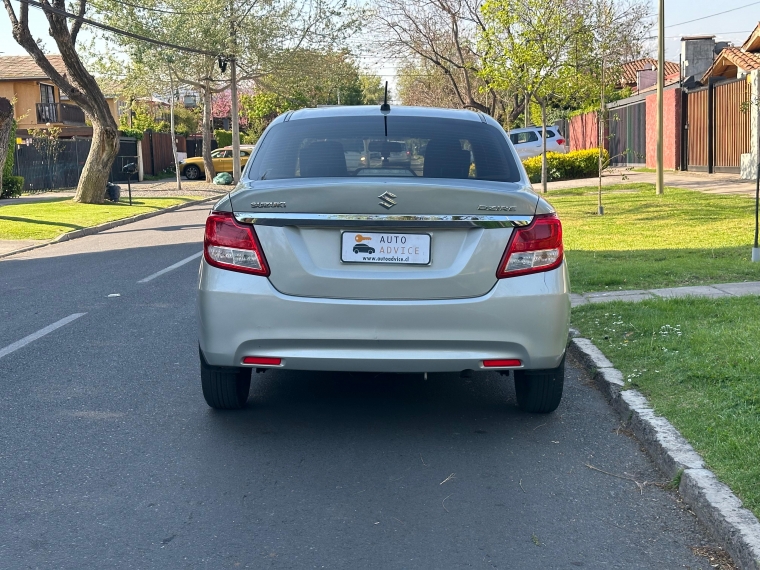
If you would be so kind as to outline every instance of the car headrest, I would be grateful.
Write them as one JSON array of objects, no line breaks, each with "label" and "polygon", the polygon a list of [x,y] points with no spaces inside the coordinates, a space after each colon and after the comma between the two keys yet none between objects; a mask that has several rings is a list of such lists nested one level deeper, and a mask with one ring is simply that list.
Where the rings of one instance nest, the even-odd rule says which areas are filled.
[{"label": "car headrest", "polygon": [[470,165],[470,151],[462,149],[458,139],[432,139],[427,145],[424,156],[423,177],[440,178],[468,178]]},{"label": "car headrest", "polygon": [[308,146],[301,149],[299,154],[300,166],[300,177],[304,178],[313,177],[340,177],[347,176],[347,169],[344,151],[342,144],[337,141],[321,141],[312,143]]}]

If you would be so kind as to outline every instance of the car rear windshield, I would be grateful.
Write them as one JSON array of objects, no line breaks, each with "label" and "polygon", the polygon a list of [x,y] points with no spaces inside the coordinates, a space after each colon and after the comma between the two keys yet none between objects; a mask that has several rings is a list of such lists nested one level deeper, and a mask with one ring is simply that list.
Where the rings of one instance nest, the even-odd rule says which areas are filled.
[{"label": "car rear windshield", "polygon": [[248,171],[248,177],[253,180],[272,179],[365,176],[383,177],[396,176],[460,179],[474,179],[509,182],[520,181],[520,172],[505,137],[498,128],[478,121],[422,117],[391,116],[387,116],[387,135],[383,116],[371,117],[338,117],[291,120],[274,125],[264,137]]}]

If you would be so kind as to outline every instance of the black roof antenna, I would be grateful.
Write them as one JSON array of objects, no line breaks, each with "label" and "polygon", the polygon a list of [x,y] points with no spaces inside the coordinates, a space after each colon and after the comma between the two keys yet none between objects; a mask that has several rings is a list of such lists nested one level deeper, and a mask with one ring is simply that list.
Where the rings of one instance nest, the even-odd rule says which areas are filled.
[{"label": "black roof antenna", "polygon": [[390,112],[391,109],[389,104],[387,100],[388,92],[388,83],[386,80],[385,84],[385,88],[384,101],[380,108],[381,113],[382,112]]}]

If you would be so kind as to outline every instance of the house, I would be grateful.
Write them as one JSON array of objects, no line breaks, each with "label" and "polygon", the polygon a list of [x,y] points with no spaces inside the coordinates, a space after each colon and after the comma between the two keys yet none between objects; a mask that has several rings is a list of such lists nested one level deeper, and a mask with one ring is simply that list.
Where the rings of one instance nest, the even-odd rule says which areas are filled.
[{"label": "house", "polygon": [[760,68],[760,22],[741,47],[728,46],[723,48],[717,55],[712,64],[705,72],[701,79],[703,84],[707,83],[710,78],[741,78],[746,76],[751,72]]},{"label": "house", "polygon": [[[93,130],[88,126],[83,110],[67,98],[53,83],[30,56],[0,56],[0,96],[15,100],[15,114],[20,134],[31,129],[43,128],[47,125],[61,127],[61,137],[82,136],[91,136]],[[67,73],[61,55],[47,55],[48,61],[65,77]],[[118,103],[116,95],[106,94],[106,98],[112,114],[118,123]]]},{"label": "house", "polygon": [[[643,58],[622,64],[621,77],[618,84],[618,88],[622,89],[628,87],[635,93],[642,91],[656,84],[657,80],[657,59],[651,58]],[[666,78],[674,76],[677,78],[680,77],[680,68],[678,63],[665,61],[665,74]]]}]

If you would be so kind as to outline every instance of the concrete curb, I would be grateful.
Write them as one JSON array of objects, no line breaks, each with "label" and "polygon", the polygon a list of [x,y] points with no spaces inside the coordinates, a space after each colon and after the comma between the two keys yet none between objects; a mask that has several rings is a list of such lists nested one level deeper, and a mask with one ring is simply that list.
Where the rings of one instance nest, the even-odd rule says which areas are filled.
[{"label": "concrete curb", "polygon": [[159,210],[117,220],[90,227],[80,229],[65,233],[55,239],[42,243],[0,254],[0,259],[48,246],[53,244],[67,241],[95,234],[103,231],[143,220],[174,211],[212,201],[218,201],[225,195],[221,195],[183,203],[172,206]]},{"label": "concrete curb", "polygon": [[646,398],[636,390],[621,390],[624,386],[623,375],[588,338],[572,338],[568,348],[569,352],[583,365],[612,406],[629,424],[633,432],[657,465],[671,480],[680,477],[679,492],[684,500],[742,570],[760,570],[760,521],[747,509],[743,507],[739,498],[709,470],[705,466],[701,457],[669,421],[655,414]]}]

